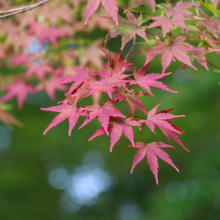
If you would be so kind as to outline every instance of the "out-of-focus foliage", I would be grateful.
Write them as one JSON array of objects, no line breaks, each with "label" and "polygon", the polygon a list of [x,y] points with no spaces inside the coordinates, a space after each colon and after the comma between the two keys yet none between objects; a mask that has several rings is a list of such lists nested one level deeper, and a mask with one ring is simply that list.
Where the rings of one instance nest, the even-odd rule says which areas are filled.
[{"label": "out-of-focus foliage", "polygon": [[[4,112],[2,121],[7,125],[11,123],[22,125],[13,117],[4,116],[7,110],[22,122],[23,128],[14,127],[14,131],[9,131],[2,122],[0,126],[0,218],[4,220],[36,220],[68,220],[72,219],[95,220],[103,219],[134,220],[156,219],[171,220],[190,220],[211,219],[218,220],[220,215],[220,159],[219,112],[220,108],[219,81],[219,73],[215,73],[211,65],[209,73],[204,69],[208,69],[206,61],[193,50],[188,53],[191,58],[198,60],[199,64],[193,63],[198,71],[187,68],[182,72],[179,63],[173,63],[167,68],[174,73],[167,79],[163,79],[166,85],[179,93],[178,95],[153,88],[152,93],[156,96],[139,97],[148,110],[160,103],[162,109],[174,108],[173,114],[185,114],[186,118],[177,120],[177,126],[186,132],[180,139],[191,152],[184,151],[179,147],[178,152],[167,150],[173,161],[178,166],[180,173],[174,172],[172,168],[159,159],[159,169],[160,185],[156,186],[153,176],[145,160],[138,165],[131,176],[129,172],[136,149],[126,148],[130,143],[123,134],[113,152],[109,153],[108,137],[104,136],[97,138],[90,142],[87,141],[99,127],[98,119],[80,130],[75,128],[69,138],[67,121],[52,129],[45,137],[41,135],[51,120],[51,115],[39,110],[55,104],[50,100],[62,100],[64,92],[60,92],[55,95],[55,90],[66,91],[66,86],[57,83],[65,77],[72,75],[69,65],[78,65],[82,68],[89,66],[91,71],[104,69],[103,58],[105,54],[100,51],[96,53],[101,45],[108,30],[114,27],[114,23],[105,18],[105,23],[99,15],[108,16],[102,8],[90,17],[88,25],[84,26],[86,0],[74,0],[68,2],[57,0],[33,10],[2,21],[1,30],[1,88],[13,83],[14,76],[20,77],[26,75],[21,79],[26,82],[31,81],[36,89],[37,94],[28,94],[26,104],[21,112],[4,103],[0,107],[0,111]],[[167,140],[158,128],[156,135],[147,130],[145,134],[148,142]],[[160,56],[151,61],[148,72],[161,72]],[[108,45],[111,50],[118,53],[121,46],[120,38],[108,40]],[[16,7],[31,1],[9,1],[10,5],[1,0],[1,9],[5,10],[12,6]],[[206,33],[201,33],[204,45],[210,45],[217,50],[216,39],[206,38]],[[131,59],[139,69],[144,63],[144,58],[140,55]],[[142,52],[147,53],[157,42],[148,36],[149,41]],[[121,56],[125,57],[132,45],[130,41],[125,47]],[[216,57],[208,54],[206,59],[218,63]],[[134,53],[142,49],[144,44],[137,44]],[[216,12],[206,4],[207,13]],[[152,10],[147,8],[145,12],[154,17]],[[139,13],[144,8],[132,9],[134,13]],[[137,128],[135,132],[136,139],[141,138]],[[16,100],[11,100],[10,104],[17,106]],[[82,105],[90,105],[86,99]],[[78,126],[83,123],[83,119],[79,119]],[[125,1],[119,1],[119,6],[123,5]],[[39,48],[39,42],[45,42]],[[40,71],[35,65],[41,65]],[[73,27],[72,21],[77,21]],[[201,69],[201,64],[206,68]],[[15,91],[14,96],[19,96]]]},{"label": "out-of-focus foliage", "polygon": [[[129,142],[124,135],[116,145],[114,150],[110,155],[109,148],[106,144],[108,138],[103,136],[90,142],[86,141],[99,126],[95,121],[92,125],[94,129],[85,126],[82,130],[74,129],[72,135],[68,138],[68,122],[64,122],[49,132],[46,136],[42,136],[45,126],[51,120],[48,115],[40,111],[39,107],[53,104],[44,93],[29,95],[27,104],[23,111],[14,111],[14,113],[24,124],[22,129],[17,127],[11,132],[1,124],[0,165],[0,209],[1,219],[35,220],[62,219],[82,219],[86,220],[117,219],[121,220],[138,219],[192,220],[207,219],[219,220],[220,211],[220,194],[219,190],[220,178],[220,163],[219,156],[220,152],[219,119],[220,102],[219,87],[216,83],[219,79],[219,74],[212,71],[208,72],[202,71],[198,72],[185,70],[181,73],[177,65],[174,69],[174,73],[172,79],[166,82],[168,86],[179,90],[178,96],[171,93],[164,93],[155,89],[153,91],[156,97],[143,103],[152,107],[157,103],[166,100],[164,108],[176,106],[174,113],[185,112],[186,118],[178,120],[178,126],[187,131],[180,140],[189,148],[190,152],[179,149],[180,152],[170,151],[173,162],[178,165],[180,172],[173,172],[173,168],[159,160],[159,169],[160,185],[156,186],[155,181],[146,161],[141,162],[131,176],[129,172],[135,149],[127,148]],[[149,132],[145,134],[150,141],[155,141],[155,135]],[[166,141],[158,129],[157,141]],[[152,68],[158,68],[155,62]],[[64,95],[60,93],[58,99]]]}]

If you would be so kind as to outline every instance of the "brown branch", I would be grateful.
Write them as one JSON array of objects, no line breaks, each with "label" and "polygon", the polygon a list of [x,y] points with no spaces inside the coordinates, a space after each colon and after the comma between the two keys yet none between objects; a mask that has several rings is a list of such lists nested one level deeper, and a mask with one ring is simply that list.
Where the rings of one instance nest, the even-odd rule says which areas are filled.
[{"label": "brown branch", "polygon": [[20,13],[24,13],[25,12],[33,9],[46,3],[52,1],[50,0],[44,0],[42,1],[41,1],[37,3],[26,6],[13,9],[2,11],[0,11],[0,14],[4,14],[5,15],[1,15],[0,18],[1,19],[9,17]]}]

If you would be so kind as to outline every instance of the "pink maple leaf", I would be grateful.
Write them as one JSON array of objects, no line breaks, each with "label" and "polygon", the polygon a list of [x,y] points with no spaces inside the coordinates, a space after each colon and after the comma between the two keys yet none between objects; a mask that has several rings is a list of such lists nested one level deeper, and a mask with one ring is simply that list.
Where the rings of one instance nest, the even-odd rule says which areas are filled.
[{"label": "pink maple leaf", "polygon": [[22,64],[26,64],[30,61],[30,57],[29,56],[26,52],[21,52],[23,53],[16,54],[12,54],[11,57],[11,62],[14,66],[18,66]]},{"label": "pink maple leaf", "polygon": [[130,76],[131,74],[130,75],[126,74],[121,74],[122,71],[116,74],[113,74],[112,77],[109,73],[103,72],[105,73],[97,73],[103,78],[99,81],[94,82],[90,82],[93,86],[93,88],[92,88],[87,96],[89,96],[96,92],[97,91],[99,91],[103,93],[107,93],[111,99],[115,91],[115,87],[122,87],[126,88],[126,83],[130,81],[128,80],[124,80],[124,78],[126,78]]},{"label": "pink maple leaf", "polygon": [[134,135],[133,130],[131,126],[138,126],[142,125],[140,123],[136,121],[131,119],[132,118],[128,118],[123,121],[122,119],[118,118],[112,118],[111,121],[113,122],[111,125],[110,143],[110,152],[112,152],[113,146],[117,143],[121,136],[123,131],[126,136],[131,142],[134,147]]},{"label": "pink maple leaf", "polygon": [[66,91],[69,89],[64,85],[63,85],[60,83],[63,79],[63,77],[57,76],[50,76],[49,78],[42,81],[38,84],[36,88],[38,91],[45,90],[47,94],[51,99],[51,100],[55,100],[55,91],[58,90],[62,91]]},{"label": "pink maple leaf", "polygon": [[168,44],[162,41],[158,41],[158,43],[155,47],[154,45],[151,50],[146,54],[146,58],[145,65],[149,63],[153,58],[159,54],[162,54],[161,58],[162,64],[163,70],[162,68],[162,73],[164,73],[166,69],[170,64],[173,59],[175,62],[175,58],[176,58],[183,63],[191,67],[196,70],[197,70],[192,64],[190,60],[190,57],[182,50],[195,51],[206,51],[203,49],[201,49],[193,47],[193,46],[186,43],[184,43],[185,37],[178,37],[170,41],[170,43]]},{"label": "pink maple leaf", "polygon": [[124,47],[136,34],[141,37],[146,41],[148,41],[145,31],[147,28],[147,26],[140,26],[140,25],[142,21],[142,15],[141,15],[137,18],[130,12],[128,11],[126,14],[127,19],[120,17],[119,20],[119,26],[110,30],[108,35],[106,36],[105,43],[106,44],[109,39],[114,38],[120,35],[122,35],[122,44],[121,49],[125,48]]},{"label": "pink maple leaf", "polygon": [[67,95],[67,101],[71,104],[63,103],[62,105],[49,107],[50,108],[41,108],[41,110],[45,111],[60,112],[52,121],[46,129],[43,134],[44,135],[46,134],[48,130],[57,125],[63,121],[68,118],[69,122],[69,129],[68,136],[70,136],[73,128],[74,128],[77,122],[79,117],[82,113],[79,109],[74,103],[74,99],[70,96]]},{"label": "pink maple leaf", "polygon": [[182,133],[181,130],[174,126],[168,121],[167,120],[180,117],[184,117],[184,115],[173,115],[167,112],[171,110],[169,110],[161,111],[157,113],[156,114],[157,108],[158,108],[160,104],[159,104],[153,108],[153,109],[148,112],[148,115],[146,120],[141,119],[140,122],[144,122],[154,134],[155,132],[155,125],[160,128],[164,128],[169,130],[174,131],[180,134]]},{"label": "pink maple leaf", "polygon": [[149,65],[146,65],[140,69],[136,72],[136,70],[134,70],[134,76],[135,80],[130,81],[131,86],[132,85],[137,84],[142,88],[147,91],[150,95],[154,96],[151,91],[150,88],[150,86],[156,87],[170,92],[177,93],[176,91],[169,89],[166,85],[161,82],[155,80],[162,78],[163,77],[171,74],[171,72],[167,73],[158,74],[160,73],[154,74],[156,73],[147,74],[145,75],[146,70],[148,66]]},{"label": "pink maple leaf", "polygon": [[[157,156],[158,157],[165,161],[167,163],[174,167],[177,171],[178,173],[179,171],[177,167],[176,167],[172,161],[167,153],[163,150],[160,148],[166,148],[166,147],[170,148],[174,148],[173,146],[165,144],[166,143],[160,142],[153,142],[148,144],[140,142],[135,142],[135,148],[140,148],[136,153],[134,157],[134,159],[130,173],[132,173],[136,165],[141,162],[144,158],[146,155],[147,159],[147,160],[151,170],[152,171],[156,181],[156,182],[158,186],[158,167],[159,169],[158,160]],[[129,145],[129,147],[134,147],[131,145]]]},{"label": "pink maple leaf", "polygon": [[138,98],[139,97],[149,95],[149,94],[137,91],[130,90],[132,91],[129,92],[127,91],[123,88],[117,88],[118,93],[116,97],[115,96],[114,101],[120,101],[126,99],[130,107],[132,116],[134,115],[135,107],[139,108],[139,109],[147,114],[147,112],[143,104]]},{"label": "pink maple leaf", "polygon": [[43,43],[46,39],[54,45],[56,45],[58,37],[59,38],[61,38],[66,36],[66,34],[64,32],[62,27],[59,27],[47,26],[43,24],[39,23],[31,23],[33,24],[29,24],[29,28],[27,32],[29,34],[35,33],[33,34],[38,38],[40,43]]},{"label": "pink maple leaf", "polygon": [[33,84],[28,83],[28,84],[24,82],[24,80],[19,78],[15,78],[15,83],[8,85],[3,89],[9,91],[0,99],[0,103],[6,102],[7,101],[13,98],[13,97],[17,97],[18,103],[18,107],[20,110],[23,106],[23,104],[29,92],[30,93],[35,93],[36,91],[32,85]]},{"label": "pink maple leaf", "polygon": [[155,0],[136,0],[142,3],[139,4],[141,4],[145,1],[148,6],[155,12],[155,3],[156,5]]},{"label": "pink maple leaf", "polygon": [[184,10],[187,8],[190,8],[194,6],[195,6],[196,2],[185,2],[179,1],[174,5],[173,5],[167,2],[164,7],[165,8],[165,12],[168,17],[174,16],[177,15],[181,15],[190,16],[194,15],[188,10]]},{"label": "pink maple leaf", "polygon": [[90,111],[89,115],[82,125],[79,127],[81,128],[87,124],[95,118],[98,117],[99,121],[107,134],[109,134],[108,129],[109,122],[110,118],[110,116],[119,117],[125,117],[117,108],[113,107],[116,103],[111,101],[109,101],[101,105],[94,103],[94,105],[84,107],[83,110]]},{"label": "pink maple leaf", "polygon": [[118,25],[118,9],[117,5],[118,5],[116,1],[114,0],[88,0],[86,8],[86,18],[84,24],[85,25],[87,24],[88,20],[93,13],[97,10],[100,4],[101,3],[108,13],[112,16],[114,21],[115,21],[116,25]]},{"label": "pink maple leaf", "polygon": [[152,23],[147,27],[150,28],[156,27],[161,25],[162,26],[163,34],[164,38],[166,36],[167,32],[171,31],[171,30],[174,25],[182,28],[189,29],[186,25],[184,21],[187,20],[191,20],[188,18],[184,18],[181,14],[173,16],[171,19],[168,17],[162,17],[158,16],[154,17],[149,17],[152,19],[156,20],[156,21]]},{"label": "pink maple leaf", "polygon": [[41,80],[43,80],[45,76],[45,75],[48,71],[50,73],[52,72],[52,68],[49,65],[45,64],[35,65],[37,64],[31,64],[33,65],[29,65],[28,68],[27,73],[26,71],[25,76],[29,77],[30,76],[34,74],[36,74],[37,77]]},{"label": "pink maple leaf", "polygon": [[[114,146],[118,141],[122,135],[123,132],[128,139],[129,139],[133,146],[134,146],[134,135],[133,131],[132,126],[138,126],[142,125],[138,122],[130,118],[125,119],[124,122],[121,118],[115,117],[111,117],[110,122],[111,120],[111,122],[108,127],[108,132],[111,132],[110,137],[110,151],[111,153]],[[96,137],[100,136],[107,133],[103,127],[101,127],[89,138],[89,142],[90,141]]]},{"label": "pink maple leaf", "polygon": [[76,74],[67,78],[68,79],[63,80],[62,83],[67,83],[74,82],[71,86],[69,90],[68,94],[71,94],[73,90],[77,89],[78,87],[79,86],[84,83],[89,81],[90,79],[89,70],[87,67],[85,70],[80,68],[74,67],[71,68],[75,71]]}]

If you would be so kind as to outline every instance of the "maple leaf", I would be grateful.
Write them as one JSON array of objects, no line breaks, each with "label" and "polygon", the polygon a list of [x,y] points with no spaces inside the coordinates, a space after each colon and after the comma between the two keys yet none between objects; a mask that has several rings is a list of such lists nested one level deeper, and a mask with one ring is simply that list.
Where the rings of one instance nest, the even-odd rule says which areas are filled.
[{"label": "maple leaf", "polygon": [[3,106],[7,105],[5,104],[1,104],[0,107],[0,119],[10,130],[11,128],[11,124],[16,124],[14,125],[22,126],[22,123],[9,113],[6,111],[5,111]]},{"label": "maple leaf", "polygon": [[117,16],[118,11],[117,2],[114,0],[88,0],[86,8],[86,18],[84,24],[85,25],[87,24],[88,20],[93,13],[98,9],[98,7],[100,4],[101,3],[108,13],[112,16],[114,21],[115,21],[116,25],[118,25],[118,14]]},{"label": "maple leaf", "polygon": [[163,74],[156,73],[158,74],[153,73],[144,75],[148,66],[149,65],[146,65],[140,69],[136,72],[135,68],[134,71],[134,76],[135,80],[130,81],[131,86],[132,85],[137,84],[142,88],[147,91],[150,95],[154,96],[151,91],[149,86],[151,86],[159,88],[170,92],[177,93],[179,92],[170,89],[164,84],[161,82],[155,80],[162,78],[163,77],[171,74],[171,72],[167,73],[161,73]]},{"label": "maple leaf", "polygon": [[85,70],[80,68],[74,67],[71,66],[71,67],[74,71],[76,74],[67,78],[68,79],[63,80],[62,83],[67,83],[74,82],[71,86],[68,93],[66,94],[71,94],[73,90],[74,90],[83,83],[86,82],[88,82],[90,78],[89,71],[89,70],[87,67]]},{"label": "maple leaf", "polygon": [[207,65],[207,61],[206,58],[204,54],[198,51],[190,51],[188,55],[190,56],[191,60],[192,60],[196,59],[198,63],[199,63],[204,66],[208,71],[209,69]]},{"label": "maple leaf", "polygon": [[[99,129],[95,131],[95,133],[87,140],[90,141],[94,139],[94,138],[100,136],[104,134],[106,134],[106,133],[103,127],[100,127]],[[110,130],[110,125],[108,128],[108,133]]]},{"label": "maple leaf", "polygon": [[136,0],[140,2],[141,1],[142,4],[144,1],[145,1],[148,6],[150,6],[150,7],[155,13],[155,4],[156,6],[155,0],[154,0]]},{"label": "maple leaf", "polygon": [[111,121],[112,122],[111,126],[110,143],[110,152],[112,152],[113,146],[117,143],[121,136],[123,131],[126,136],[131,142],[134,147],[134,135],[133,130],[131,126],[138,126],[142,125],[138,122],[130,118],[128,118],[123,121],[122,119],[118,118],[112,118]]},{"label": "maple leaf", "polygon": [[102,58],[104,55],[102,51],[103,50],[100,50],[101,41],[99,40],[96,41],[95,40],[91,46],[87,48],[83,48],[80,52],[79,61],[80,59],[80,64],[83,68],[84,67],[89,63],[93,63],[92,64],[99,69],[101,69],[103,65]]},{"label": "maple leaf", "polygon": [[[123,132],[128,139],[129,139],[133,146],[134,146],[134,135],[133,131],[132,126],[141,126],[141,124],[131,118],[128,118],[123,121],[121,118],[115,117],[111,117],[110,121],[112,122],[108,125],[108,132],[111,132],[110,137],[110,151],[111,153],[114,146],[118,141],[122,135]],[[90,141],[96,137],[100,136],[101,135],[106,134],[106,130],[102,127],[101,127],[89,138],[89,142]]]},{"label": "maple leaf", "polygon": [[34,34],[38,38],[40,43],[43,43],[46,39],[54,45],[56,45],[58,37],[59,38],[61,38],[66,36],[66,34],[64,32],[62,27],[59,27],[47,26],[41,23],[31,23],[30,25],[29,23],[29,28],[27,32],[29,34]]},{"label": "maple leaf", "polygon": [[36,74],[37,77],[41,80],[43,80],[45,76],[45,75],[48,71],[50,73],[53,69],[47,64],[42,64],[42,63],[39,65],[33,64],[28,66],[28,69],[26,73],[25,74],[26,77],[28,77],[34,74]]},{"label": "maple leaf", "polygon": [[21,52],[23,53],[16,54],[12,54],[11,57],[11,61],[10,61],[14,66],[18,66],[22,64],[27,64],[30,60],[29,55],[25,52]]},{"label": "maple leaf", "polygon": [[122,50],[117,54],[113,57],[111,53],[108,51],[106,51],[102,49],[102,51],[106,54],[106,58],[108,58],[108,63],[111,69],[111,72],[117,73],[123,71],[121,70],[125,71],[128,65],[129,66],[134,64],[132,63],[128,63],[123,60],[120,60],[120,55],[121,57]]},{"label": "maple leaf", "polygon": [[121,50],[124,48],[125,44],[129,42],[136,34],[141,37],[145,40],[148,41],[147,36],[146,38],[145,29],[148,27],[146,26],[139,26],[142,21],[142,14],[140,15],[138,19],[130,12],[128,11],[126,14],[127,19],[119,17],[119,26],[111,30],[110,31],[106,38],[105,42],[107,42],[109,39],[117,37],[117,36],[122,35],[122,43]]},{"label": "maple leaf", "polygon": [[36,89],[37,91],[41,91],[41,90],[45,89],[45,90],[47,94],[51,99],[51,100],[55,100],[55,91],[58,90],[63,91],[67,91],[68,88],[64,85],[63,85],[60,83],[63,79],[63,77],[57,76],[51,76],[47,79],[43,80],[37,85]]},{"label": "maple leaf", "polygon": [[73,22],[72,13],[72,11],[68,5],[59,5],[56,7],[55,8],[53,7],[49,4],[44,4],[41,8],[41,10],[40,11],[44,18],[50,20],[53,25],[55,25],[59,19],[61,19],[65,21],[70,23]]},{"label": "maple leaf", "polygon": [[155,125],[160,128],[162,128],[161,127],[169,130],[174,131],[180,134],[182,133],[180,129],[179,129],[168,121],[167,120],[180,117],[184,117],[184,115],[173,115],[169,113],[167,113],[171,110],[165,111],[161,111],[157,113],[156,114],[157,108],[158,108],[160,104],[159,104],[153,108],[153,109],[148,112],[147,118],[146,120],[142,120],[141,118],[140,122],[144,122],[154,134],[155,132]]},{"label": "maple leaf", "polygon": [[176,57],[179,61],[180,61],[196,70],[197,70],[192,64],[190,60],[190,57],[182,50],[195,51],[206,51],[203,49],[201,49],[193,47],[193,46],[186,43],[184,43],[185,37],[178,37],[174,39],[170,41],[171,42],[167,44],[166,42],[161,41],[157,41],[158,43],[157,45],[152,47],[150,51],[146,54],[145,53],[146,57],[145,65],[149,63],[156,55],[161,54],[162,54],[161,60],[163,69],[162,68],[162,73],[164,73],[166,69],[170,64],[173,58],[174,62]]},{"label": "maple leaf", "polygon": [[219,0],[211,0],[212,4],[216,6],[216,8],[219,2]]},{"label": "maple leaf", "polygon": [[115,87],[119,87],[124,86],[122,87],[126,88],[126,84],[124,84],[130,81],[128,80],[124,80],[124,78],[126,78],[130,76],[131,74],[130,75],[126,74],[121,74],[120,72],[111,76],[111,75],[105,72],[103,73],[98,73],[102,78],[100,81],[92,82],[89,83],[93,84],[93,88],[92,88],[87,96],[89,96],[98,91],[99,91],[103,93],[107,93],[111,99],[115,91]]},{"label": "maple leaf", "polygon": [[194,6],[195,6],[196,2],[185,2],[179,1],[174,5],[176,6],[174,6],[168,2],[163,6],[165,8],[165,12],[168,17],[174,16],[177,15],[181,15],[190,16],[194,15],[189,11],[184,9],[190,8]]},{"label": "maple leaf", "polygon": [[197,19],[197,24],[200,25],[200,24],[204,26],[205,26],[205,28],[209,30],[213,35],[217,37],[219,32],[219,27],[220,23],[219,20],[210,18],[206,16],[207,17]]},{"label": "maple leaf", "polygon": [[184,18],[181,14],[173,16],[171,19],[168,17],[158,17],[160,16],[152,17],[148,17],[157,21],[154,22],[152,23],[147,27],[150,28],[156,27],[161,25],[162,26],[163,34],[164,38],[166,36],[167,32],[171,31],[173,25],[187,29],[191,29],[187,27],[184,21],[186,20],[190,20],[188,18]]},{"label": "maple leaf", "polygon": [[143,104],[137,97],[146,96],[144,95],[149,95],[149,94],[137,91],[131,90],[130,92],[126,91],[123,87],[121,88],[117,88],[118,93],[116,97],[115,96],[114,101],[120,101],[126,99],[130,107],[132,116],[134,115],[135,107],[139,108],[142,111],[147,114],[147,112]]},{"label": "maple leaf", "polygon": [[[157,184],[158,186],[158,167],[159,169],[158,160],[157,156],[158,157],[165,161],[165,162],[169,164],[177,170],[178,173],[179,171],[177,167],[176,167],[172,161],[167,153],[163,150],[160,148],[174,148],[173,146],[165,144],[166,143],[160,142],[153,142],[148,144],[140,142],[135,142],[135,148],[140,148],[136,153],[134,157],[134,159],[130,173],[132,173],[136,165],[141,162],[144,158],[146,156],[148,163],[153,174],[155,178]],[[134,147],[131,145],[129,145],[129,147]]]},{"label": "maple leaf", "polygon": [[107,134],[109,134],[108,132],[108,128],[110,117],[110,116],[119,117],[125,117],[117,108],[113,107],[116,103],[111,101],[109,101],[101,105],[94,103],[94,105],[84,107],[83,110],[90,111],[89,115],[82,125],[79,127],[81,128],[87,124],[95,118],[98,117],[99,121]]},{"label": "maple leaf", "polygon": [[36,91],[32,85],[33,84],[29,84],[31,83],[26,84],[23,79],[17,78],[15,78],[15,83],[9,85],[4,88],[4,90],[8,90],[8,92],[0,99],[0,103],[6,102],[7,101],[13,98],[13,97],[17,97],[18,103],[18,107],[20,110],[23,106],[23,104],[29,92],[30,93],[36,93]]},{"label": "maple leaf", "polygon": [[5,42],[6,45],[13,45],[13,47],[16,51],[20,51],[19,50],[21,46],[23,48],[24,46],[28,47],[28,44],[29,40],[33,37],[28,36],[24,30],[23,32],[23,30],[20,26],[16,25],[9,21],[7,21],[7,25],[5,26],[1,29],[4,34],[4,30],[6,31],[5,35],[6,33],[7,38]]},{"label": "maple leaf", "polygon": [[[175,133],[172,133],[174,132],[170,130],[163,127],[160,127],[160,128],[162,132],[163,133],[170,143],[171,143],[170,138],[171,138],[177,143],[181,146],[187,151],[189,152],[189,149],[185,147],[181,141]],[[182,131],[181,129],[181,133],[185,133]],[[172,122],[167,121],[170,123]],[[174,125],[173,123],[172,126]]]},{"label": "maple leaf", "polygon": [[82,113],[79,109],[74,103],[74,99],[70,96],[67,95],[67,101],[71,104],[63,103],[62,105],[49,107],[50,108],[41,108],[41,110],[45,111],[60,112],[52,121],[46,129],[43,134],[44,135],[46,134],[48,130],[57,125],[63,121],[68,118],[69,122],[69,127],[68,136],[70,136],[73,128],[74,128],[77,122],[79,117]]}]

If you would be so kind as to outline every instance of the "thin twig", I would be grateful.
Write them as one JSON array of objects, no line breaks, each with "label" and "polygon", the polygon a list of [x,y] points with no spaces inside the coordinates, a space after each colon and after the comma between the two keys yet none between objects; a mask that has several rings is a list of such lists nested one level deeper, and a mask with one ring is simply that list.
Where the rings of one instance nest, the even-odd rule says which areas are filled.
[{"label": "thin twig", "polygon": [[122,100],[124,105],[125,105],[126,108],[130,115],[131,115],[131,113],[127,105],[124,100]]},{"label": "thin twig", "polygon": [[127,58],[129,57],[133,50],[136,45],[136,34],[133,38],[133,42],[132,46],[129,51],[125,57],[124,62],[127,63]]},{"label": "thin twig", "polygon": [[[199,9],[195,7],[196,13],[198,17],[199,15]],[[190,0],[194,3],[196,1],[192,0]]]},{"label": "thin twig", "polygon": [[207,59],[207,63],[208,63],[214,67],[219,69],[220,67],[217,66],[213,64],[209,61]]},{"label": "thin twig", "polygon": [[7,10],[4,11],[0,11],[0,14],[5,14],[6,15],[1,15],[0,18],[0,19],[5,18],[12,16],[16,14],[23,13],[27,11],[31,10],[46,3],[52,1],[50,0],[44,0],[42,1],[41,1],[37,3],[30,5],[18,8]]}]

